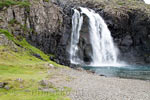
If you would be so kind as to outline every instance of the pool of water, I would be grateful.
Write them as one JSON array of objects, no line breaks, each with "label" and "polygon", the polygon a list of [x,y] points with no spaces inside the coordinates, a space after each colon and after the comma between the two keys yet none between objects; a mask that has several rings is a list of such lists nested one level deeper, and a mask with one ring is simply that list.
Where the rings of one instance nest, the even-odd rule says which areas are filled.
[{"label": "pool of water", "polygon": [[103,67],[101,66],[102,67],[87,66],[82,67],[87,70],[90,70],[95,72],[96,74],[105,76],[110,77],[118,77],[123,78],[134,79],[149,80],[150,80],[150,66],[125,66],[117,67],[107,66]]}]

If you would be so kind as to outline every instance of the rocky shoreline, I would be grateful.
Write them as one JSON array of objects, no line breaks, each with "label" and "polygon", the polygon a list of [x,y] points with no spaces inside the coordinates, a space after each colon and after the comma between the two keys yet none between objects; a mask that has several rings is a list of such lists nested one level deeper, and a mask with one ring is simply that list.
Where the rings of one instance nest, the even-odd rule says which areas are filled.
[{"label": "rocky shoreline", "polygon": [[[63,88],[66,87],[71,89],[71,91],[69,95],[68,95],[71,99],[72,100],[149,100],[150,98],[150,81],[146,81],[130,79],[113,78],[102,76],[97,75],[90,72],[90,73],[84,70],[76,70],[68,68],[61,68],[53,69],[53,68],[48,71],[50,74],[51,72],[51,77],[48,81],[55,85],[55,86],[59,88]],[[53,76],[52,74],[53,72]]]}]

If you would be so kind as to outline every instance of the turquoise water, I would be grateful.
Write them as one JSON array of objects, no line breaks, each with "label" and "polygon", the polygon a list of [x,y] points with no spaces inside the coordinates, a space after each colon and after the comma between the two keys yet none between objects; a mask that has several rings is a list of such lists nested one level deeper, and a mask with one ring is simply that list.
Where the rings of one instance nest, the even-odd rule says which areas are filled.
[{"label": "turquoise water", "polygon": [[87,70],[90,70],[95,72],[96,74],[100,75],[104,76],[102,75],[109,77],[117,77],[131,79],[137,79],[146,80],[150,80],[150,66],[129,66],[113,67],[109,66],[101,67],[87,66],[82,67]]}]

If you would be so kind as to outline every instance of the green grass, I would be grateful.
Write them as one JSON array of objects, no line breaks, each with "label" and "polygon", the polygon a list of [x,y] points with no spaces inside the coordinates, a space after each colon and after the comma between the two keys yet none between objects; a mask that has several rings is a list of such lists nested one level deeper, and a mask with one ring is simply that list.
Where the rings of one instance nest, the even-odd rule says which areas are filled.
[{"label": "green grass", "polygon": [[[33,64],[29,66],[21,65],[17,66],[9,65],[0,65],[0,82],[7,82],[9,87],[11,87],[11,89],[9,90],[4,89],[0,89],[0,100],[70,100],[65,96],[65,92],[67,92],[67,90],[62,91],[58,91],[56,87],[50,87],[57,90],[55,93],[53,93],[49,92],[49,93],[38,90],[39,87],[42,87],[39,84],[39,80],[41,80],[46,77],[47,77],[47,75],[46,73],[48,69],[45,68],[44,69],[42,64],[37,64],[35,65]],[[24,81],[20,82],[16,79],[20,79],[19,78],[23,80]]]},{"label": "green grass", "polygon": [[[47,68],[43,68],[43,64],[38,63],[27,65],[26,65],[22,64],[22,65],[19,64],[18,66],[14,65],[4,65],[0,64],[0,82],[7,82],[9,87],[11,87],[11,89],[9,90],[4,89],[0,89],[0,100],[69,100],[65,95],[66,91],[67,92],[69,91],[67,89],[63,91],[58,91],[57,88],[53,87],[50,88],[56,89],[56,92],[54,93],[49,92],[49,93],[38,90],[39,87],[41,87],[38,82],[44,78],[46,79],[47,75],[47,73],[46,75],[48,69]],[[23,80],[24,81],[20,82],[16,79],[20,79],[19,78]]]},{"label": "green grass", "polygon": [[13,40],[13,35],[8,32],[7,30],[1,29],[0,30],[0,34],[5,34],[9,40]]},{"label": "green grass", "polygon": [[[40,79],[41,80],[46,79],[46,80],[50,79],[48,72],[48,70],[50,70],[47,65],[49,63],[51,63],[56,66],[62,67],[61,65],[57,64],[56,63],[49,60],[49,56],[44,53],[31,45],[23,38],[20,40],[18,40],[11,34],[6,30],[2,29],[0,29],[0,34],[5,34],[9,40],[13,41],[13,42],[18,45],[15,47],[14,48],[8,45],[2,46],[1,44],[0,49],[0,82],[6,82],[10,88],[10,90],[5,90],[7,89],[0,88],[0,100],[69,100],[66,96],[66,94],[64,93],[68,92],[68,88],[64,88],[64,91],[62,91],[58,90],[55,86],[49,86],[53,89],[57,91],[55,93],[49,92],[47,92],[49,93],[41,91],[37,88],[44,87],[39,84]],[[40,54],[41,56],[44,60],[39,59],[32,55],[33,53]],[[16,79],[21,79],[24,81],[20,82]]]},{"label": "green grass", "polygon": [[15,24],[19,24],[16,19],[11,19],[8,23],[12,25]]},{"label": "green grass", "polygon": [[10,0],[0,0],[0,8],[13,6],[14,5],[18,5],[20,7],[29,7],[30,5],[31,4],[27,1],[26,0],[24,1]]},{"label": "green grass", "polygon": [[45,2],[49,2],[51,0],[42,0]]},{"label": "green grass", "polygon": [[55,62],[54,62],[50,60],[49,59],[50,55],[47,55],[43,52],[37,48],[29,44],[24,38],[20,37],[18,38],[22,40],[17,40],[17,39],[13,37],[13,35],[6,30],[4,29],[0,29],[0,34],[5,34],[9,40],[13,41],[14,43],[22,47],[23,48],[28,50],[29,51],[25,53],[30,54],[34,54],[32,53],[37,54],[39,54],[42,58],[43,59],[46,61],[47,61],[55,66],[60,67],[65,67],[62,65],[60,65]]}]

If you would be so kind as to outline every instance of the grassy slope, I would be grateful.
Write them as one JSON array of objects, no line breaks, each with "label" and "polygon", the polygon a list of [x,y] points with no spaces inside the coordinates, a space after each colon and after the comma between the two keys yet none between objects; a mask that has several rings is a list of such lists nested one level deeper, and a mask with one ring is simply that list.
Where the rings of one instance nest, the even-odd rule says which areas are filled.
[{"label": "grassy slope", "polygon": [[30,3],[26,0],[22,1],[14,0],[0,0],[0,8],[7,7],[14,5],[17,5],[21,7],[26,7],[30,6]]},{"label": "grassy slope", "polygon": [[[47,72],[50,69],[44,65],[50,63],[54,64],[56,66],[62,66],[48,60],[49,56],[43,53],[43,52],[27,43],[24,38],[22,41],[20,41],[16,40],[8,31],[0,29],[0,34],[5,34],[8,38],[8,39],[13,41],[18,45],[22,47],[18,47],[13,48],[9,46],[0,46],[0,82],[7,82],[9,87],[12,89],[8,90],[0,88],[0,100],[68,100],[63,93],[63,95],[59,94],[64,92],[62,92],[58,91],[53,85],[52,88],[53,88],[57,91],[54,95],[54,93],[46,93],[38,90],[39,86],[40,88],[39,82],[40,80],[49,78]],[[44,61],[37,58],[31,55],[33,53],[35,53],[40,54]],[[24,81],[19,81],[16,79],[20,79]]]}]

